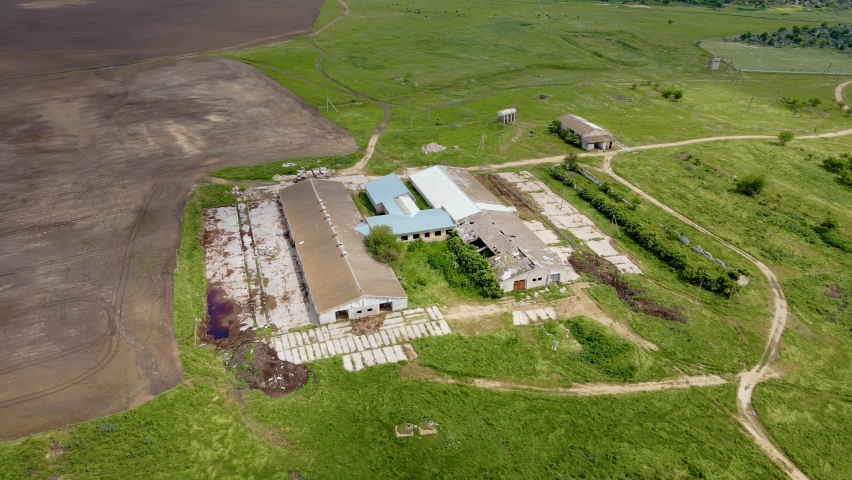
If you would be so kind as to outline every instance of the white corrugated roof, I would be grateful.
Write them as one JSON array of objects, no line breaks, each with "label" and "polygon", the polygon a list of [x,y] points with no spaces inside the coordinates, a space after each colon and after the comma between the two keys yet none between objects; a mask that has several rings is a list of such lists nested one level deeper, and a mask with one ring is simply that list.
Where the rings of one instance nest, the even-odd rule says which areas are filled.
[{"label": "white corrugated roof", "polygon": [[399,206],[404,214],[409,217],[415,216],[420,210],[412,198],[406,195],[402,196],[396,197],[396,202]]},{"label": "white corrugated roof", "polygon": [[465,217],[479,212],[480,208],[451,180],[439,166],[434,166],[411,175],[410,180],[415,187],[433,208],[444,208],[456,222]]}]

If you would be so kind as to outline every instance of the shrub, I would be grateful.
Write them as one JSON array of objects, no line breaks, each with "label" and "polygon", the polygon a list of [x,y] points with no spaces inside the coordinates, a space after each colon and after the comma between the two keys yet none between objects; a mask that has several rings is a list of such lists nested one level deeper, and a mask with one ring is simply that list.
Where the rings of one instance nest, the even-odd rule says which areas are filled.
[{"label": "shrub", "polygon": [[847,166],[849,162],[844,160],[842,157],[838,158],[833,156],[829,156],[823,160],[823,168],[830,172],[835,173],[840,173],[843,169],[848,168]]},{"label": "shrub", "polygon": [[754,196],[762,192],[766,184],[766,179],[764,175],[756,174],[750,174],[737,181],[736,191],[745,195]]},{"label": "shrub", "polygon": [[456,288],[468,290],[479,296],[494,298],[499,298],[503,292],[495,275],[489,264],[487,259],[478,252],[475,246],[464,243],[454,231],[447,241],[447,251],[439,254],[430,255],[428,259],[429,265],[441,271],[450,285]]},{"label": "shrub", "polygon": [[548,132],[558,134],[561,128],[561,124],[558,120],[554,120],[549,124],[548,128]]},{"label": "shrub", "polygon": [[365,238],[365,245],[367,249],[376,260],[391,265],[398,265],[403,259],[406,249],[405,245],[398,240],[391,227],[384,225],[373,227],[370,232]]},{"label": "shrub", "polygon": [[837,228],[838,224],[837,219],[829,212],[822,222],[820,224],[819,228],[823,229],[827,231],[831,231]]},{"label": "shrub", "polygon": [[683,91],[672,86],[667,88],[661,92],[663,97],[669,99],[678,100],[682,98],[684,94]]},{"label": "shrub", "polygon": [[794,132],[787,130],[783,131],[782,131],[778,134],[778,138],[782,146],[783,145],[784,145],[795,138],[795,136]]},{"label": "shrub", "polygon": [[570,153],[564,157],[564,161],[565,169],[569,171],[579,172],[580,168],[579,163],[579,156],[575,153]]}]

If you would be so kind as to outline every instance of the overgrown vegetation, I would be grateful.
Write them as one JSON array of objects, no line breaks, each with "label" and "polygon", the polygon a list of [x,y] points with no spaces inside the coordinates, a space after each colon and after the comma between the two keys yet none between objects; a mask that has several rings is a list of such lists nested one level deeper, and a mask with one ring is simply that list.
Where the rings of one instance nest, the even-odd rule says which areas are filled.
[{"label": "overgrown vegetation", "polygon": [[774,47],[795,46],[804,46],[835,49],[842,51],[852,48],[852,25],[846,24],[838,24],[830,27],[826,21],[819,26],[810,27],[806,25],[801,26],[795,25],[789,30],[785,27],[781,27],[775,32],[764,32],[756,35],[749,31],[742,34],[737,39],[755,45]]},{"label": "overgrown vegetation", "polygon": [[766,176],[762,174],[750,173],[737,180],[736,187],[736,192],[749,196],[754,197],[762,192],[766,185]]},{"label": "overgrown vegetation", "polygon": [[495,275],[486,258],[478,252],[475,246],[464,243],[454,231],[446,241],[446,251],[430,254],[428,258],[429,263],[432,267],[441,271],[448,282],[451,286],[484,298],[498,298],[502,296],[503,292]]},{"label": "overgrown vegetation", "polygon": [[672,101],[677,101],[683,98],[684,93],[683,90],[673,87],[675,86],[671,86],[666,88],[660,92],[664,98],[674,100]]},{"label": "overgrown vegetation", "polygon": [[847,153],[843,153],[838,156],[831,155],[824,158],[822,164],[823,168],[829,172],[837,174],[837,179],[840,183],[848,186],[852,186],[852,155]]},{"label": "overgrown vegetation", "polygon": [[233,181],[244,181],[249,180],[272,181],[276,175],[296,175],[301,168],[310,169],[320,167],[325,167],[333,169],[340,169],[352,166],[356,162],[352,158],[358,155],[353,155],[318,157],[310,157],[281,161],[277,161],[251,166],[227,167],[209,173],[210,176]]},{"label": "overgrown vegetation", "polygon": [[578,147],[582,147],[582,141],[581,137],[577,134],[570,128],[565,130],[561,129],[561,124],[558,120],[554,120],[548,127],[548,131],[555,134],[565,142]]},{"label": "overgrown vegetation", "polygon": [[675,241],[668,240],[646,227],[642,221],[625,206],[608,200],[595,192],[599,187],[592,187],[591,183],[581,176],[571,177],[562,165],[552,168],[553,176],[567,186],[575,188],[582,199],[588,202],[604,215],[615,220],[626,235],[673,269],[683,278],[689,282],[715,292],[727,294],[734,285],[736,280],[744,271],[733,269],[726,271],[717,265],[708,263],[707,265],[691,261],[682,250],[687,247]]},{"label": "overgrown vegetation", "polygon": [[[556,385],[570,386],[572,382],[607,381],[633,381],[639,371],[638,361],[640,354],[634,345],[593,320],[583,317],[574,317],[521,328],[504,328],[492,334],[483,334],[465,338],[457,334],[444,337],[429,337],[416,340],[415,345],[420,353],[420,364],[436,371],[460,378],[511,378],[539,382],[553,381]],[[641,379],[660,378],[671,375],[673,371],[666,361],[641,353],[645,370]]]},{"label": "overgrown vegetation", "polygon": [[371,228],[370,232],[365,237],[364,241],[367,251],[378,261],[393,266],[399,265],[403,260],[406,250],[405,244],[399,241],[397,236],[391,227],[386,225],[379,225]]},{"label": "overgrown vegetation", "polygon": [[794,132],[787,130],[783,131],[782,131],[778,134],[778,138],[782,146],[793,140],[795,136]]}]

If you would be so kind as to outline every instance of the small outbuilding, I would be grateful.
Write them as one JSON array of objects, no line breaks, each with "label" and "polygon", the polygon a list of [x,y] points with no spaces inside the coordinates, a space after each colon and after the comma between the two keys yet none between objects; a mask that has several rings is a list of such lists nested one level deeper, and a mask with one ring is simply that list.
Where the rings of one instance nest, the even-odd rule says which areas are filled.
[{"label": "small outbuilding", "polygon": [[445,239],[455,228],[456,224],[447,211],[441,208],[425,209],[420,209],[414,197],[402,181],[394,174],[390,174],[365,184],[365,191],[377,212],[384,215],[368,217],[355,229],[366,236],[372,228],[381,225],[389,226],[402,242],[418,240],[429,241]]},{"label": "small outbuilding", "polygon": [[706,66],[707,69],[714,70],[718,70],[720,67],[722,61],[722,57],[714,54],[711,54],[708,59]]},{"label": "small outbuilding", "polygon": [[389,266],[375,261],[366,249],[363,236],[355,230],[361,220],[360,214],[345,186],[341,183],[328,180],[309,179],[278,191],[284,216],[285,232],[296,253],[296,265],[303,275],[310,303],[321,324],[331,323],[339,319],[353,319],[376,314],[381,311],[407,309],[407,296],[393,270]]},{"label": "small outbuilding", "polygon": [[510,109],[499,110],[497,116],[497,122],[506,124],[510,123],[515,121],[516,115],[516,108],[508,108]]},{"label": "small outbuilding", "polygon": [[580,147],[585,150],[589,150],[598,149],[605,150],[613,148],[615,141],[614,137],[605,129],[581,117],[571,114],[565,114],[557,119],[560,125],[560,132],[565,131],[570,131],[577,135],[580,139]]}]

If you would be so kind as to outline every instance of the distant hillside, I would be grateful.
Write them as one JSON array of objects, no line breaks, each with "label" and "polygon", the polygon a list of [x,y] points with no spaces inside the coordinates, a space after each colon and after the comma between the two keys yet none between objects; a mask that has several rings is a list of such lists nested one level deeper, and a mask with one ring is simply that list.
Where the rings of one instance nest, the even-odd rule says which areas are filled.
[{"label": "distant hillside", "polygon": [[749,31],[739,36],[739,40],[751,44],[774,47],[797,46],[810,46],[836,49],[842,51],[848,50],[852,51],[852,25],[846,24],[838,24],[833,27],[824,22],[820,27],[794,26],[789,30],[785,27],[781,27],[777,32],[767,32],[755,34]]}]

